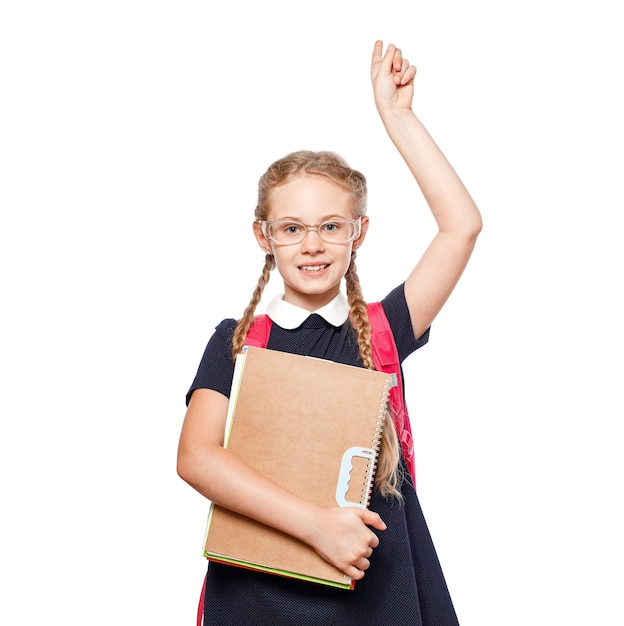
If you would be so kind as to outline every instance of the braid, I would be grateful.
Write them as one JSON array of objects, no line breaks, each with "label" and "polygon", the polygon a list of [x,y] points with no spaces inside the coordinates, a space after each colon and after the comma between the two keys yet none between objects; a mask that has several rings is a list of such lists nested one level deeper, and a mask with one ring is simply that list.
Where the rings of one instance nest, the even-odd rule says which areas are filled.
[{"label": "braid", "polygon": [[232,340],[232,357],[235,361],[236,355],[241,352],[248,332],[253,320],[255,310],[261,299],[264,289],[268,283],[271,275],[271,271],[275,268],[275,261],[274,256],[266,253],[265,262],[262,273],[254,290],[251,299],[235,329]]},{"label": "braid", "polygon": [[[383,496],[392,495],[400,499],[402,496],[398,488],[402,480],[400,468],[400,447],[390,408],[387,408],[377,467],[375,483]],[[347,296],[351,311],[351,319],[356,330],[360,357],[365,368],[370,369],[375,369],[372,356],[371,335],[371,327],[367,312],[367,306],[362,294],[359,278],[357,274],[355,261],[356,253],[354,249],[351,258],[351,262],[345,276],[347,291]]]},{"label": "braid", "polygon": [[357,336],[360,358],[365,368],[370,369],[375,369],[372,357],[371,338],[370,340],[371,329],[367,311],[367,306],[362,294],[360,283],[356,268],[356,251],[354,250],[351,257],[351,261],[345,276],[348,302],[350,306],[352,322],[357,331]]}]

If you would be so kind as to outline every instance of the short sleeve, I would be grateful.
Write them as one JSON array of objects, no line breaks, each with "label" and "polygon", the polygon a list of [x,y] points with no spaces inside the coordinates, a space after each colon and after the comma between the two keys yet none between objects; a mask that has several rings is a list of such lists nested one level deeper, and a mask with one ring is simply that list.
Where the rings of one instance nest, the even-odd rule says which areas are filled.
[{"label": "short sleeve", "polygon": [[196,374],[192,384],[186,395],[187,406],[194,390],[200,388],[213,389],[229,398],[234,367],[231,355],[232,336],[237,323],[235,319],[225,319],[217,326],[205,349]]},{"label": "short sleeve", "polygon": [[426,344],[429,340],[430,328],[427,329],[420,338],[415,338],[408,306],[405,298],[404,289],[404,282],[391,291],[381,302],[392,331],[398,351],[400,361],[402,362],[412,353]]}]

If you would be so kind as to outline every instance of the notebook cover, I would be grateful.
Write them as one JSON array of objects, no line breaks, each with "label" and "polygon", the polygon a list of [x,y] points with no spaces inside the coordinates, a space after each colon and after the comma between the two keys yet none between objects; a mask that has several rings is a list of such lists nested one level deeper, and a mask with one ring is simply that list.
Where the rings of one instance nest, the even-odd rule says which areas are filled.
[{"label": "notebook cover", "polygon": [[[246,346],[243,353],[237,359],[228,412],[225,446],[262,474],[286,489],[319,506],[330,508],[339,504],[368,507],[389,389],[394,380],[390,374],[308,357],[250,346]],[[204,555],[211,560],[352,590],[354,582],[322,558],[308,545],[286,534],[216,505],[211,505],[207,527]]]}]

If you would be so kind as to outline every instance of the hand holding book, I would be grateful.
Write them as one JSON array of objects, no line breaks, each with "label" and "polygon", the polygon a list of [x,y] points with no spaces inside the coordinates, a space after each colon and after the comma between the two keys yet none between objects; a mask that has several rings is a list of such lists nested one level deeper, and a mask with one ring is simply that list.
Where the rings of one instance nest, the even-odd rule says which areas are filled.
[{"label": "hand holding book", "polygon": [[322,509],[314,525],[316,530],[315,535],[309,543],[314,546],[319,555],[353,580],[360,580],[370,564],[369,560],[374,548],[378,547],[379,541],[377,535],[368,528],[369,526],[381,531],[385,530],[386,525],[377,513],[369,510],[352,507]]}]

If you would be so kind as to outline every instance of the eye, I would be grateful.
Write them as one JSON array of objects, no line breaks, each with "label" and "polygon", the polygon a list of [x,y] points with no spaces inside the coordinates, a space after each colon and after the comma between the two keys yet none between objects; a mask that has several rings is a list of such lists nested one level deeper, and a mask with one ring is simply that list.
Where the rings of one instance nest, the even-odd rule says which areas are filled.
[{"label": "eye", "polygon": [[325,222],[320,225],[320,230],[327,233],[335,233],[343,227],[343,223],[339,221],[332,221],[330,222]]},{"label": "eye", "polygon": [[277,234],[282,234],[288,236],[295,236],[301,233],[302,229],[304,228],[303,224],[297,222],[287,221],[279,221],[273,223],[272,226],[273,231]]}]

